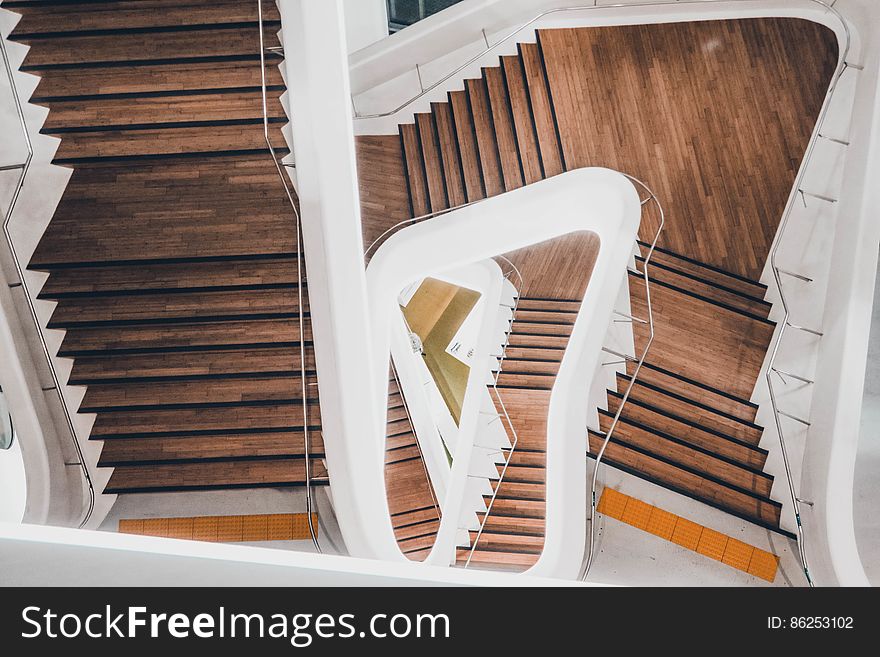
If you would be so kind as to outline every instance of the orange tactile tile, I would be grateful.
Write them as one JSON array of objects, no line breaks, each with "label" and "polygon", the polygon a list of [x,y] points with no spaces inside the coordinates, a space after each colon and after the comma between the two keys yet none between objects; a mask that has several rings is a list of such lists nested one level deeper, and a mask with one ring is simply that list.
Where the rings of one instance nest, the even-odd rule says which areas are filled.
[{"label": "orange tactile tile", "polygon": [[748,568],[756,548],[734,538],[729,538],[722,560],[722,562],[740,570],[748,572]]},{"label": "orange tactile tile", "polygon": [[[703,526],[610,488],[605,488],[597,506],[599,512],[683,547],[770,582],[774,581],[778,567],[778,558],[772,554],[717,531]],[[305,527],[304,515],[301,521]]]},{"label": "orange tactile tile", "polygon": [[752,556],[747,572],[751,574],[771,582],[775,579],[778,566],[778,557],[770,553],[763,550],[755,549]]},{"label": "orange tactile tile", "polygon": [[613,489],[605,488],[596,509],[605,515],[618,519],[622,519],[629,497]]},{"label": "orange tactile tile", "polygon": [[697,550],[703,529],[701,525],[680,517],[679,516],[673,533],[672,542],[693,551]]},{"label": "orange tactile tile", "polygon": [[[271,515],[244,515],[141,519],[120,519],[118,529],[120,533],[213,542],[247,542],[289,540],[305,540],[310,538],[309,526],[307,514],[273,514]],[[316,532],[318,528],[317,514],[312,514],[312,522]]]},{"label": "orange tactile tile", "polygon": [[668,541],[672,539],[675,526],[678,519],[676,515],[657,507],[652,507],[652,509],[648,524],[645,530]]},{"label": "orange tactile tile", "polygon": [[704,527],[701,533],[699,543],[696,550],[698,553],[716,560],[721,561],[725,551],[729,538],[725,535],[715,530]]},{"label": "orange tactile tile", "polygon": [[630,498],[626,505],[622,520],[628,524],[643,530],[647,527],[653,506],[634,498]]}]

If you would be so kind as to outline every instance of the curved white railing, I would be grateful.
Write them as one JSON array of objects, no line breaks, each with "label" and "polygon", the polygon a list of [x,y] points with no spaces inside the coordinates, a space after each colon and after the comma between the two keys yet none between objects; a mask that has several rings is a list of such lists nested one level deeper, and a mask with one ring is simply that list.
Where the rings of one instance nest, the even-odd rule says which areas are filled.
[{"label": "curved white railing", "polygon": [[56,391],[66,426],[76,454],[77,462],[72,464],[80,467],[88,498],[86,508],[78,526],[82,529],[92,517],[96,501],[96,495],[91,475],[78,439],[72,416],[65,398],[64,391],[35,306],[25,275],[25,268],[14,245],[10,230],[10,224],[34,155],[34,151],[24,114],[22,102],[18,92],[14,74],[8,55],[4,38],[0,34],[0,48],[23,139],[27,150],[27,155],[23,163],[0,166],[0,172],[11,171],[20,171],[15,185],[9,205],[3,219],[3,234],[14,263],[18,281],[9,287],[21,287],[51,379],[51,389]]}]

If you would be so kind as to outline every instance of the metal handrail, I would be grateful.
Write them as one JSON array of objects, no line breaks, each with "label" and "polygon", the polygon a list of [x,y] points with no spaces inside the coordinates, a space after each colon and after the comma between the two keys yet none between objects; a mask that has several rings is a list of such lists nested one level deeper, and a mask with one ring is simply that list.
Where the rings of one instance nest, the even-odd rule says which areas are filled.
[{"label": "metal handrail", "polygon": [[499,357],[498,367],[491,387],[501,411],[498,415],[499,420],[503,415],[512,434],[511,446],[507,449],[503,448],[499,451],[507,451],[507,455],[481,522],[476,536],[470,548],[464,568],[468,568],[474,555],[485,528],[487,522],[491,514],[498,494],[504,481],[509,466],[518,444],[518,434],[510,418],[502,397],[497,388],[498,380],[502,370],[510,335],[515,318],[524,284],[524,280],[520,271],[513,262],[504,255],[500,255],[496,258],[503,260],[511,267],[511,271],[516,274],[519,284],[510,281],[516,290],[514,305],[511,311],[510,327],[505,338],[505,344]]},{"label": "metal handrail", "polygon": [[299,323],[299,349],[300,353],[304,446],[306,506],[310,534],[315,548],[318,553],[322,552],[312,518],[314,506],[312,492],[311,451],[309,428],[309,412],[308,405],[303,300],[302,253],[303,245],[300,214],[288,179],[271,143],[268,111],[267,88],[266,54],[262,0],[257,0],[261,77],[261,95],[263,118],[263,129],[265,142],[295,217],[296,233],[298,309]]},{"label": "metal handrail", "polygon": [[[636,362],[634,370],[596,457],[591,483],[590,496],[590,514],[587,557],[579,576],[581,581],[586,581],[594,559],[595,531],[597,506],[596,493],[599,469],[602,459],[615,430],[654,340],[655,330],[650,289],[649,265],[658,241],[665,224],[665,215],[662,205],[652,190],[642,181],[627,174],[623,174],[636,186],[640,187],[649,195],[641,200],[642,208],[650,202],[655,204],[659,212],[660,222],[647,253],[644,257],[642,268],[645,287],[647,318],[641,318],[640,322],[647,327],[649,335],[643,351],[637,360],[625,356],[625,360]],[[587,445],[589,451],[589,434],[587,434]]]},{"label": "metal handrail", "polygon": [[77,457],[78,462],[64,465],[79,465],[87,487],[88,501],[84,514],[78,525],[82,529],[91,518],[95,507],[96,499],[94,485],[79,442],[73,420],[64,395],[63,388],[52,357],[25,275],[25,271],[14,245],[10,230],[10,223],[26,178],[34,153],[23,109],[5,43],[5,37],[0,33],[0,49],[14,102],[19,123],[27,150],[27,155],[24,162],[20,164],[3,166],[1,171],[19,170],[20,174],[13,191],[10,203],[3,220],[3,234],[14,262],[18,283],[9,287],[21,286],[52,381],[51,389],[56,391]]},{"label": "metal handrail", "polygon": [[[795,487],[780,417],[789,415],[779,409],[771,376],[782,341],[788,328],[807,331],[821,337],[821,333],[790,324],[790,308],[782,285],[781,274],[789,273],[777,265],[777,258],[793,209],[795,196],[800,190],[806,171],[809,167],[818,140],[824,137],[821,131],[834,93],[843,74],[849,67],[861,71],[861,67],[847,62],[852,47],[852,36],[850,28],[843,16],[835,7],[836,0],[829,3],[825,0],[802,0],[820,7],[831,14],[840,22],[845,34],[844,48],[809,143],[794,185],[795,192],[791,196],[782,217],[776,242],[770,252],[770,261],[775,285],[783,305],[784,318],[772,347],[766,377],[788,485],[797,524],[797,541],[799,554],[804,573],[809,585],[814,585],[808,566],[799,500]],[[427,95],[546,16],[562,12],[654,7],[669,5],[708,5],[716,0],[672,0],[635,3],[621,3],[599,6],[595,0],[593,5],[564,7],[545,10],[491,45],[484,29],[482,34],[486,40],[486,48],[427,87],[422,86],[421,91],[395,108],[384,112],[363,114],[357,111],[354,94],[351,98],[355,121],[383,118],[395,115]],[[830,140],[847,148],[849,141],[831,138]],[[731,2],[756,3],[764,0],[727,0]]]}]

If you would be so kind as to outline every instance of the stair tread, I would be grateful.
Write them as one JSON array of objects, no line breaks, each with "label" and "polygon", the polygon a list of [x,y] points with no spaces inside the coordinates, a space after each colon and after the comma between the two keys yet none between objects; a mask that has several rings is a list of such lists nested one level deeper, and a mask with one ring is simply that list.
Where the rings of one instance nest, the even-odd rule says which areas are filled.
[{"label": "stair tread", "polygon": [[[196,378],[250,376],[299,373],[301,365],[299,349],[268,347],[259,347],[229,351],[195,351],[137,354],[89,356],[75,359],[70,379],[71,385],[80,385],[102,381],[116,381],[136,379],[166,380],[185,377]],[[306,352],[306,370],[314,370],[314,353],[310,347]]]},{"label": "stair tread", "polygon": [[486,196],[490,197],[503,193],[505,189],[501,173],[501,164],[498,146],[490,107],[486,81],[482,78],[465,80],[465,87],[471,111],[470,115],[474,123],[474,129],[482,179]]},{"label": "stair tread", "polygon": [[474,122],[468,97],[467,91],[450,91],[448,95],[449,105],[454,125],[458,156],[459,155],[467,201],[472,202],[480,200],[486,197],[476,137]]},{"label": "stair tread", "polygon": [[562,173],[564,169],[558,135],[549,94],[549,89],[538,44],[520,43],[519,50],[524,69],[541,158],[545,176],[550,177]]},{"label": "stair tread", "polygon": [[[302,431],[286,431],[282,432],[229,434],[188,436],[173,436],[113,439],[104,441],[102,448],[99,465],[107,467],[125,463],[150,463],[166,461],[194,461],[210,459],[224,459],[268,457],[304,454],[304,435]],[[320,430],[310,430],[309,434],[310,454],[315,458],[323,456],[324,446]]]},{"label": "stair tread", "polygon": [[[305,467],[302,459],[285,460],[237,461],[182,464],[163,464],[115,467],[105,490],[109,494],[127,492],[171,491],[230,488],[269,487],[305,484]],[[320,485],[320,479],[327,476],[326,469],[317,461],[312,468],[312,477],[318,480],[312,485]]]},{"label": "stair tread", "polygon": [[493,123],[496,144],[500,159],[502,178],[505,191],[511,191],[524,185],[522,166],[517,143],[509,97],[501,68],[483,68],[483,76],[488,94],[489,106]]},{"label": "stair tread", "polygon": [[[144,326],[123,326],[108,328],[76,328],[67,330],[58,355],[65,357],[114,353],[159,353],[186,350],[198,350],[217,351],[221,348],[243,349],[260,347],[300,345],[300,328],[298,319],[269,319],[254,321],[240,321]],[[311,341],[311,324],[306,320],[303,329],[306,341]],[[223,359],[221,354],[212,360],[216,362]]]},{"label": "stair tread", "polygon": [[[184,25],[208,25],[218,23],[236,23],[256,20],[256,7],[238,0],[216,0],[212,3],[190,2],[169,3],[165,0],[118,0],[111,3],[86,3],[68,2],[50,5],[23,3],[15,4],[15,12],[21,14],[22,18],[13,31],[13,35],[100,30],[132,29]],[[264,2],[264,19],[276,21],[280,19],[277,7],[273,2]]]},{"label": "stair tread", "polygon": [[531,106],[523,68],[523,63],[519,55],[501,57],[501,67],[504,77],[521,164],[524,183],[531,184],[541,180],[545,177],[540,157]]},{"label": "stair tread", "polygon": [[[632,448],[616,444],[612,440],[602,460],[609,465],[654,482],[764,527],[779,531],[779,520],[781,507],[778,503],[709,479]],[[594,457],[601,439],[597,434],[590,432],[590,446],[589,456]]]},{"label": "stair tread", "polygon": [[[715,429],[740,440],[758,445],[764,428],[713,408],[687,399],[673,392],[638,379],[632,387],[630,398],[640,401],[673,415],[687,419],[697,424]],[[631,377],[617,373],[618,393],[622,394],[631,381]]]}]

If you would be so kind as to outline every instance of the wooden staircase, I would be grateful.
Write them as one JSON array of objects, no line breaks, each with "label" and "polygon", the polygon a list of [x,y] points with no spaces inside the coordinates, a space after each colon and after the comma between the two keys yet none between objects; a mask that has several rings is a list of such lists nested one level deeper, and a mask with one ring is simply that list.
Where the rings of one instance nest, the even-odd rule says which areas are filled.
[{"label": "wooden staircase", "polygon": [[385,477],[389,509],[396,538],[401,551],[411,560],[422,561],[427,556],[434,544],[439,527],[441,516],[430,479],[396,377],[392,374],[389,379],[389,395],[386,431]]},{"label": "wooden staircase", "polygon": [[[48,326],[66,332],[58,355],[74,359],[70,383],[88,387],[79,412],[96,415],[90,439],[104,441],[99,466],[115,468],[104,493],[123,493],[301,486],[305,482],[304,437],[309,430],[314,484],[327,484],[305,280],[300,309],[294,217],[263,141],[257,5],[236,0],[122,0],[114,2],[12,0],[2,5],[23,15],[11,38],[31,46],[22,69],[42,78],[31,100],[51,110],[41,132],[61,138],[54,163],[73,167],[69,185],[28,266],[50,274],[39,298],[58,302]],[[279,98],[284,88],[279,70],[280,54],[268,54],[271,138],[279,156],[287,152],[280,128],[286,120]],[[280,19],[275,3],[265,2],[267,44],[276,47]],[[306,388],[301,380],[300,346],[306,349]]]},{"label": "wooden staircase", "polygon": [[[761,446],[762,428],[755,423],[757,408],[750,399],[776,325],[768,319],[772,305],[765,300],[766,286],[755,280],[766,259],[770,241],[742,250],[739,242],[719,261],[743,255],[737,271],[700,259],[699,254],[722,253],[732,225],[740,231],[744,207],[736,208],[736,216],[711,218],[696,238],[689,214],[669,213],[669,208],[682,210],[687,198],[702,198],[703,189],[690,195],[687,179],[661,200],[667,207],[667,242],[694,246],[682,254],[660,244],[649,269],[657,337],[605,457],[607,464],[779,533],[781,504],[770,497],[774,478],[763,470],[769,453]],[[612,92],[581,89],[584,60],[572,56],[577,41],[612,41],[616,29],[631,47],[639,38],[658,44],[664,37],[620,27],[600,30],[540,30],[537,43],[518,43],[518,55],[501,57],[499,66],[483,68],[481,78],[464,80],[463,87],[398,129],[411,215],[419,216],[506,192],[579,166],[610,166],[651,179],[642,172],[655,170],[655,150],[634,154],[630,145],[596,159],[592,132],[622,141],[644,127],[621,126],[611,107],[606,107],[607,125],[571,120],[573,97],[594,93],[592,111],[599,115]],[[549,395],[580,302],[558,292],[566,277],[539,267],[534,274],[548,291],[525,299],[514,324],[508,356],[498,382],[514,424],[525,423],[518,431],[521,442],[471,562],[485,566],[522,569],[534,564],[543,546],[544,433],[546,418],[528,414],[546,403],[535,398]],[[599,410],[600,425],[588,435],[587,455],[594,457],[634,371],[631,364],[608,393],[608,408]],[[633,316],[644,317],[647,313],[643,272],[647,246],[644,242],[628,278]],[[778,191],[765,189],[769,209],[756,204],[755,217],[772,216],[774,226],[788,190],[783,180]],[[790,25],[768,21],[757,27],[769,39]],[[645,326],[634,323],[637,354],[647,339]],[[715,30],[713,26],[656,27],[659,31]],[[811,65],[830,74],[833,68],[820,52]],[[642,239],[653,234],[657,217],[647,217],[642,226]],[[826,36],[811,31],[800,35],[804,44]],[[817,111],[825,81],[821,80],[812,101]],[[666,41],[654,55],[671,69],[659,50],[673,47]],[[812,125],[809,111],[802,122],[807,136]],[[610,81],[633,91],[628,79]],[[725,39],[740,27],[729,22]],[[467,557],[467,550],[459,550],[459,564]],[[674,155],[687,160],[687,152]]]},{"label": "wooden staircase", "polygon": [[[491,483],[496,494],[490,515],[479,514],[480,521],[485,523],[482,534],[471,531],[471,546],[474,552],[469,563],[486,568],[520,571],[534,565],[542,551],[544,543],[546,463],[546,426],[550,395],[564,352],[569,340],[580,302],[524,297],[519,298],[517,311],[509,335],[509,343],[496,388],[503,406],[496,400],[496,411],[509,417],[509,424],[516,433],[517,442],[503,481]],[[457,563],[462,566],[467,563],[470,549],[459,549]],[[491,495],[485,497],[487,505],[492,501]]]}]

